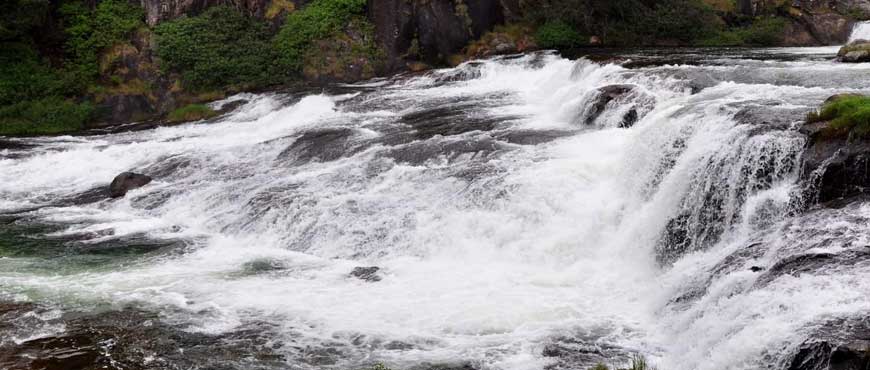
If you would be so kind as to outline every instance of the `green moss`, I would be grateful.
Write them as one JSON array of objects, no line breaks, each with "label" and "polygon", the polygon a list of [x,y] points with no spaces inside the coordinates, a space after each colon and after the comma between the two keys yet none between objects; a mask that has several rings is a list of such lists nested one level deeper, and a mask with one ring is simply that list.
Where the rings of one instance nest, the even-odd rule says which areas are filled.
[{"label": "green moss", "polygon": [[88,103],[76,103],[57,97],[49,97],[44,99],[23,101],[0,108],[0,135],[15,136],[57,134],[74,132],[83,129],[85,124],[90,118],[93,112],[93,106]]},{"label": "green moss", "polygon": [[218,114],[214,110],[207,106],[202,104],[191,104],[184,107],[176,109],[169,114],[167,118],[169,122],[175,123],[202,120],[214,117]]},{"label": "green moss", "polygon": [[584,44],[584,37],[570,25],[563,21],[556,20],[548,22],[539,27],[535,35],[539,45],[544,48],[557,49],[576,47]]},{"label": "green moss", "polygon": [[281,66],[290,73],[297,73],[302,71],[306,54],[315,41],[328,38],[341,31],[344,26],[355,16],[364,16],[366,0],[315,0],[304,8],[293,13],[288,16],[286,22],[275,39],[275,48],[279,53],[278,59]]},{"label": "green moss", "polygon": [[166,70],[181,73],[182,83],[188,90],[201,91],[220,89],[235,85],[255,87],[282,82],[275,79],[275,55],[271,47],[268,27],[267,23],[248,17],[229,7],[220,6],[210,8],[201,15],[194,17],[184,17],[160,24],[155,31],[157,38],[157,54],[163,62],[162,67]]},{"label": "green moss", "polygon": [[827,134],[847,134],[852,133],[861,137],[867,137],[870,133],[870,97],[864,96],[844,96],[825,104],[820,111],[811,113],[807,116],[807,122],[811,123],[825,121],[830,121]]}]

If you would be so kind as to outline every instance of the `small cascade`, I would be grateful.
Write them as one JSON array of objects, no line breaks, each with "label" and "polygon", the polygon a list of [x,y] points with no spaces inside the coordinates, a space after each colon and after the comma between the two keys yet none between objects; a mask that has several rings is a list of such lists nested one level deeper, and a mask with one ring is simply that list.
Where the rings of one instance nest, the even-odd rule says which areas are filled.
[{"label": "small cascade", "polygon": [[860,22],[856,23],[853,27],[852,32],[849,38],[848,43],[852,43],[856,41],[862,40],[866,40],[870,41],[870,21],[866,21],[864,22]]}]

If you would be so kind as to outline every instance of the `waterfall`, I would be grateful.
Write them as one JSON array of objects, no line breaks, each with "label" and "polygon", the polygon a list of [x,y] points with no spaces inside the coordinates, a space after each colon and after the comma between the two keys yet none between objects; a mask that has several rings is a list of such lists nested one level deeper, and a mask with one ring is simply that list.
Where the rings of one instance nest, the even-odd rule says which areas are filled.
[{"label": "waterfall", "polygon": [[864,21],[866,22],[859,22],[854,25],[848,41],[850,43],[860,40],[870,40],[870,22]]},{"label": "waterfall", "polygon": [[[298,93],[243,94],[232,98],[246,102],[233,112],[212,121],[109,135],[4,139],[0,159],[0,298],[42,304],[47,312],[96,311],[109,306],[158,313],[154,321],[208,338],[203,347],[237,343],[236,351],[269,355],[241,356],[229,368],[348,369],[382,362],[399,369],[429,364],[468,364],[485,370],[584,369],[602,361],[619,365],[636,352],[667,370],[773,368],[783,364],[821,320],[870,310],[870,267],[847,262],[800,274],[774,268],[808,251],[835,253],[859,246],[868,217],[865,206],[798,215],[803,137],[796,129],[806,113],[842,88],[860,92],[870,84],[870,67],[844,66],[790,49],[764,58],[720,55],[687,66],[668,60],[633,69],[618,64],[566,59],[545,53],[472,62],[419,75]],[[12,344],[63,333],[76,325],[60,325],[58,314],[31,315],[13,322]],[[116,200],[94,196],[118,173],[131,170],[152,176],[155,181]],[[160,361],[178,364],[210,358],[192,351],[160,354]],[[374,266],[377,281],[353,277],[354,268]]]}]

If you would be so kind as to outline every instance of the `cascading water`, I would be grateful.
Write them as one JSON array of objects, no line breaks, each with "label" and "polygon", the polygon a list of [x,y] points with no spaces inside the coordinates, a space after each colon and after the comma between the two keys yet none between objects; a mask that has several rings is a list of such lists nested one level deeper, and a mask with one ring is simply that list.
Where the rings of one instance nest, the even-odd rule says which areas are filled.
[{"label": "cascading water", "polygon": [[[777,273],[776,265],[808,251],[834,253],[856,250],[869,239],[860,229],[870,216],[870,208],[861,205],[794,216],[801,207],[798,181],[804,138],[796,129],[804,114],[833,93],[866,89],[870,67],[838,65],[827,61],[834,49],[772,49],[751,54],[682,55],[694,65],[658,64],[636,69],[540,54],[478,62],[416,76],[335,87],[321,93],[242,95],[245,105],[217,121],[110,135],[6,140],[0,160],[0,299],[38,304],[39,308],[9,319],[1,346],[16,346],[71,330],[57,319],[65,312],[131,308],[157,314],[153,320],[190,334],[225,339],[202,346],[220,348],[236,337],[241,354],[220,364],[232,368],[355,369],[380,361],[399,369],[426,364],[467,364],[480,369],[588,368],[598,362],[619,363],[638,352],[666,370],[779,368],[821,321],[870,312],[870,266],[866,263],[841,264],[799,274]],[[151,175],[156,180],[116,201],[92,196],[116,174],[129,169]],[[182,359],[146,346],[140,350],[145,365],[207,361],[189,348]],[[378,282],[349,276],[355,267],[377,266]]]},{"label": "cascading water", "polygon": [[854,25],[848,41],[850,43],[861,40],[870,40],[870,22],[859,22]]}]

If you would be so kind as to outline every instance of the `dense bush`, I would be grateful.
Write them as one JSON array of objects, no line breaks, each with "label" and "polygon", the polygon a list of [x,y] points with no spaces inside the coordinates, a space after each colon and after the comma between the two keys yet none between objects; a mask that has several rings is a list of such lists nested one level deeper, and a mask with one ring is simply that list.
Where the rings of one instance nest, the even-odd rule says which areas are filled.
[{"label": "dense bush", "polygon": [[30,44],[21,42],[5,42],[0,49],[0,106],[8,105],[25,100],[31,100],[43,97],[60,95],[66,92],[67,88],[63,82],[63,76],[40,57]]},{"label": "dense bush", "polygon": [[651,17],[645,17],[644,22],[638,22],[639,27],[636,32],[642,35],[651,35],[657,40],[675,40],[684,43],[692,43],[700,39],[708,37],[715,32],[715,15],[712,9],[704,3],[697,0],[670,0],[659,2],[655,7]]},{"label": "dense bush", "polygon": [[33,100],[28,100],[0,107],[0,135],[33,135],[67,133],[81,130],[93,111],[93,107],[88,103],[75,103],[59,97],[48,97],[43,99]]},{"label": "dense bush", "polygon": [[611,45],[626,45],[653,44],[662,42],[690,44],[699,39],[707,37],[715,31],[716,19],[715,11],[700,0],[666,0],[654,2],[637,0],[541,0],[539,4],[527,10],[527,21],[545,28],[550,24],[558,24],[561,32],[556,34],[566,35],[565,29],[569,28],[579,35],[596,35],[604,38],[604,42]]},{"label": "dense bush", "polygon": [[701,41],[700,44],[707,46],[765,46],[776,45],[782,42],[784,28],[786,27],[786,20],[782,18],[771,17],[756,20],[749,26],[730,29],[719,32],[714,36]]},{"label": "dense bush", "polygon": [[60,8],[64,29],[67,36],[66,47],[68,58],[65,62],[65,73],[71,85],[82,90],[93,84],[99,75],[99,56],[101,52],[117,43],[127,40],[132,32],[143,25],[144,12],[141,8],[131,5],[126,0],[103,0],[91,11],[83,1],[66,2]]},{"label": "dense bush", "polygon": [[870,97],[864,96],[845,96],[826,103],[819,112],[812,113],[807,117],[807,122],[830,121],[829,129],[836,131],[832,133],[842,133],[847,134],[852,132],[860,136],[866,136],[870,135]]},{"label": "dense bush", "polygon": [[286,68],[288,72],[298,72],[302,70],[305,56],[314,41],[330,37],[339,32],[356,15],[365,15],[366,0],[315,0],[304,8],[289,15],[275,39],[275,47],[279,53],[279,61],[282,67]]},{"label": "dense bush", "polygon": [[584,39],[582,35],[564,21],[557,20],[548,22],[539,27],[535,35],[538,45],[544,48],[554,49],[558,49],[576,47],[584,44]]},{"label": "dense bush", "polygon": [[50,2],[42,0],[14,0],[0,5],[0,44],[0,123],[0,135],[29,135],[67,133],[82,129],[92,116],[93,106],[89,103],[76,101],[71,98],[84,95],[88,88],[95,84],[99,74],[98,59],[100,52],[117,43],[127,39],[134,30],[142,25],[144,14],[140,8],[133,6],[122,0],[103,0],[92,10],[82,1],[68,1],[61,4],[58,11],[61,21],[59,25],[64,34],[63,52],[58,59],[58,66],[53,66],[36,51],[34,38],[44,37],[43,30],[53,28],[47,22]]},{"label": "dense bush", "polygon": [[157,54],[162,60],[164,69],[181,73],[183,83],[186,88],[196,91],[219,89],[229,86],[255,87],[275,83],[275,54],[271,47],[268,25],[264,22],[248,17],[229,7],[221,6],[211,8],[197,17],[183,17],[172,21],[161,23],[155,30],[158,45]]}]

